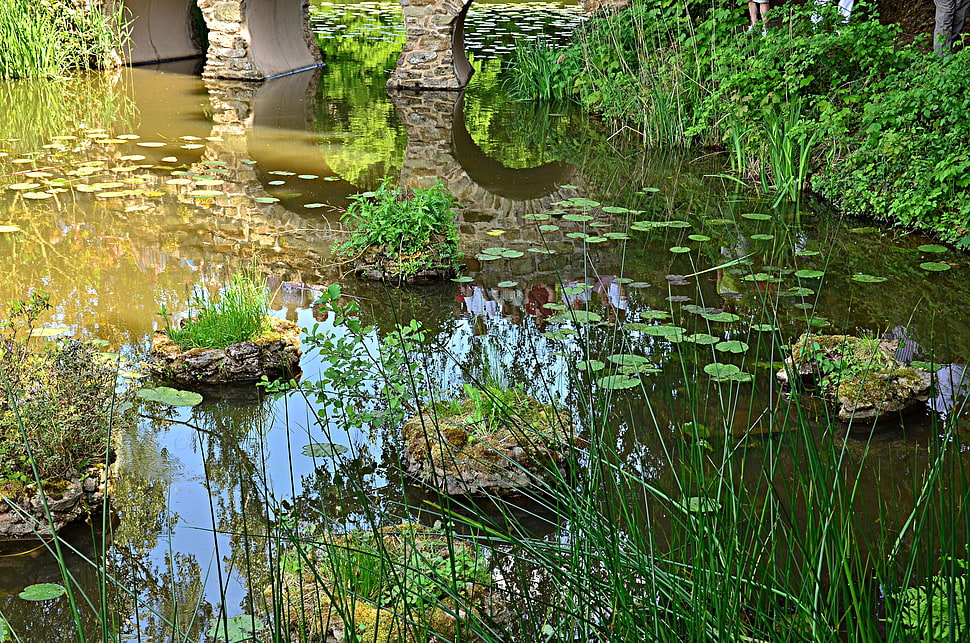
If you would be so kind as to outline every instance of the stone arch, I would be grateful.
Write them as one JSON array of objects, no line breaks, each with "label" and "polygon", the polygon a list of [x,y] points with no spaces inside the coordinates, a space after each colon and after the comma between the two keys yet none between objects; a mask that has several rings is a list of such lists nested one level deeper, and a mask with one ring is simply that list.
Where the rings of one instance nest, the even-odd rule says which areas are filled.
[{"label": "stone arch", "polygon": [[[203,77],[241,80],[264,80],[316,67],[321,64],[321,56],[310,26],[308,0],[122,0],[130,27],[129,50],[122,56],[127,64],[144,64],[204,56],[206,60]],[[204,51],[199,30],[204,28],[207,34],[208,50]],[[199,24],[197,10],[201,10],[204,26]]]},{"label": "stone arch", "polygon": [[388,82],[388,88],[455,90],[465,88],[474,70],[464,52],[464,22],[472,0],[400,0],[404,16],[406,40],[396,66]]}]

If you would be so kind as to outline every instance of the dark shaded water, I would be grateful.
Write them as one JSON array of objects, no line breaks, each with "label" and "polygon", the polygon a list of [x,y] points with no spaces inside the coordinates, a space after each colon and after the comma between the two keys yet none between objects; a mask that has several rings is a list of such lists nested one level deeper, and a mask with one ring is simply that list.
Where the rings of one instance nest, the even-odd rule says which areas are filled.
[{"label": "dark shaded water", "polygon": [[[274,313],[312,327],[314,288],[339,281],[383,330],[399,318],[417,317],[430,330],[434,378],[441,390],[456,395],[462,382],[487,373],[509,383],[522,382],[536,397],[575,408],[577,388],[612,372],[607,369],[589,378],[576,370],[579,361],[630,353],[648,358],[653,371],[638,375],[645,388],[615,392],[616,436],[627,468],[665,484],[670,482],[668,452],[690,407],[699,420],[751,435],[785,432],[771,418],[780,398],[773,376],[783,353],[778,346],[810,328],[905,337],[916,356],[946,364],[936,396],[926,408],[885,429],[870,449],[857,503],[861,512],[888,498],[904,516],[941,417],[952,416],[970,340],[964,320],[970,303],[970,272],[965,256],[918,251],[928,241],[839,219],[813,204],[772,208],[754,194],[712,176],[724,171],[717,155],[643,150],[634,138],[613,137],[581,113],[509,103],[503,92],[499,66],[516,33],[563,32],[575,22],[576,8],[522,3],[510,7],[485,5],[469,18],[469,43],[478,71],[466,93],[385,94],[384,82],[400,47],[395,5],[357,3],[316,7],[315,21],[328,57],[325,69],[254,85],[200,80],[190,63],[91,77],[70,85],[15,83],[0,85],[4,108],[0,116],[0,224],[19,229],[0,233],[0,301],[16,300],[38,285],[52,292],[56,312],[44,323],[74,336],[105,339],[128,359],[125,374],[137,379],[160,306],[183,313],[194,288],[214,293],[255,255],[272,285]],[[165,621],[177,620],[198,639],[222,605],[231,615],[248,611],[267,564],[253,556],[245,534],[266,533],[267,514],[342,528],[362,521],[358,487],[387,505],[405,501],[388,468],[396,466],[382,435],[336,432],[315,423],[315,409],[299,401],[209,399],[200,407],[146,420],[123,440],[109,556],[119,577],[151,610],[123,596],[119,629],[151,641],[168,637]],[[462,202],[459,223],[470,282],[392,291],[354,279],[330,253],[349,196],[376,186],[385,175],[415,187],[439,178]],[[41,554],[0,558],[0,610],[26,641],[60,640],[70,616],[63,601],[28,605],[15,595],[25,584],[58,580],[60,572]],[[310,440],[347,445],[352,480],[300,453]],[[650,329],[668,320],[692,333],[745,345],[739,352],[673,342]],[[594,210],[590,221],[531,217],[577,197],[636,212]],[[700,368],[714,360],[734,364],[754,378],[750,383],[715,384]],[[81,557],[69,562],[84,589],[97,596],[95,572]],[[582,325],[556,316],[564,308],[594,312],[599,321]],[[752,471],[763,464],[756,449],[741,454]],[[951,269],[934,273],[919,266],[928,261],[946,261]],[[89,535],[75,540],[86,558],[95,555]],[[729,322],[709,321],[699,312],[736,314]],[[322,365],[308,354],[305,377],[314,378]],[[758,324],[778,324],[777,332],[757,331]],[[860,274],[886,279],[875,283],[859,282]]]}]

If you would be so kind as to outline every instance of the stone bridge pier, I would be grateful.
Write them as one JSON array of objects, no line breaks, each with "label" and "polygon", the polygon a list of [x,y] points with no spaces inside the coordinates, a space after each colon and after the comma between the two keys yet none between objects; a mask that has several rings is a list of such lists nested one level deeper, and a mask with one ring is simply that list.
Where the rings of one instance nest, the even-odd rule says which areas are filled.
[{"label": "stone bridge pier", "polygon": [[403,12],[407,38],[397,64],[388,82],[388,88],[455,90],[465,87],[473,73],[473,69],[464,52],[464,22],[472,0],[400,0]]},{"label": "stone bridge pier", "polygon": [[[321,65],[321,55],[311,30],[309,19],[309,0],[122,0],[130,35],[129,51],[121,53],[126,63],[136,65],[205,56],[206,60],[203,76],[211,78],[260,81],[315,67]],[[107,5],[118,0],[94,0]],[[203,39],[208,40],[208,51],[203,51]]]}]

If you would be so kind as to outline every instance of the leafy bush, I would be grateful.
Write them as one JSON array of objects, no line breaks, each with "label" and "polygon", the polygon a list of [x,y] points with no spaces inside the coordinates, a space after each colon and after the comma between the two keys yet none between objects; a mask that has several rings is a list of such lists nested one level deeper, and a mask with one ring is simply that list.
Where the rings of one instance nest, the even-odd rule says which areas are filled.
[{"label": "leafy bush", "polygon": [[409,188],[392,185],[390,179],[385,179],[375,191],[355,195],[343,218],[352,222],[354,226],[350,239],[334,248],[337,254],[354,255],[373,249],[397,265],[397,272],[406,276],[436,266],[459,267],[458,234],[455,218],[456,199],[439,183],[426,188]]},{"label": "leafy bush", "polygon": [[862,109],[859,126],[848,141],[851,151],[842,162],[827,168],[814,182],[815,187],[844,212],[870,216],[908,226],[929,228],[943,238],[965,247],[970,246],[970,151],[967,145],[970,129],[966,116],[970,106],[970,52],[965,49],[941,60],[929,55],[911,68],[888,77],[874,89]]},{"label": "leafy bush", "polygon": [[171,315],[163,305],[160,315],[165,321],[167,334],[183,350],[194,348],[223,348],[236,343],[252,340],[270,328],[266,318],[268,312],[267,289],[265,279],[258,275],[254,267],[233,276],[229,285],[223,292],[220,299],[216,303],[201,295],[194,297],[192,305],[197,311],[195,315],[184,321],[177,327],[173,325]]},{"label": "leafy bush", "polygon": [[35,481],[32,464],[41,480],[77,477],[87,466],[106,462],[109,430],[119,422],[121,401],[116,390],[116,369],[105,360],[95,344],[71,340],[37,346],[30,345],[36,321],[50,306],[47,295],[31,293],[25,301],[9,303],[9,318],[0,325],[0,466],[0,482],[27,484]]}]

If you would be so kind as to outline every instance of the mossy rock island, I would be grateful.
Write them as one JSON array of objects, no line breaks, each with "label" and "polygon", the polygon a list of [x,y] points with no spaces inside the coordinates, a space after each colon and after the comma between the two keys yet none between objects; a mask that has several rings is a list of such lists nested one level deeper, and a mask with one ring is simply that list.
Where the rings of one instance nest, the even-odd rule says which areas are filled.
[{"label": "mossy rock island", "polygon": [[46,538],[77,521],[103,511],[107,482],[106,468],[102,465],[90,468],[75,479],[46,480],[43,485],[43,496],[34,484],[22,487],[18,485],[0,483],[0,543],[28,538]]},{"label": "mossy rock island", "polygon": [[444,402],[433,405],[407,421],[403,426],[406,471],[420,482],[450,495],[514,495],[533,488],[549,488],[565,475],[578,440],[568,415],[543,404],[515,389],[502,390],[490,387],[484,390],[466,385],[468,396],[462,402]]},{"label": "mossy rock island", "polygon": [[928,399],[932,381],[932,373],[904,363],[896,357],[900,341],[844,335],[823,335],[803,334],[793,346],[784,368],[776,374],[781,384],[797,386],[838,402],[838,418],[844,421],[877,420],[883,417],[906,412]]},{"label": "mossy rock island", "polygon": [[404,255],[392,251],[386,246],[372,246],[367,248],[352,264],[355,273],[358,277],[385,282],[392,285],[420,285],[431,284],[456,277],[458,273],[456,266],[443,259],[438,248],[445,243],[445,238],[441,236],[440,240],[432,240],[428,249]]},{"label": "mossy rock island", "polygon": [[286,553],[280,586],[266,588],[267,597],[282,601],[282,621],[288,624],[289,640],[335,643],[357,640],[373,643],[401,643],[431,640],[449,642],[482,640],[466,625],[470,619],[483,623],[509,622],[507,596],[499,592],[491,576],[486,558],[476,545],[440,531],[411,523],[369,530],[354,530],[346,534],[330,534],[301,542],[300,550]]},{"label": "mossy rock island", "polygon": [[264,375],[271,380],[292,377],[300,372],[300,329],[297,324],[288,320],[267,316],[267,329],[249,341],[238,342],[223,348],[201,348],[181,349],[164,330],[153,333],[150,355],[150,370],[162,378],[185,385],[200,384],[214,385],[240,383],[249,383],[260,380]]}]

